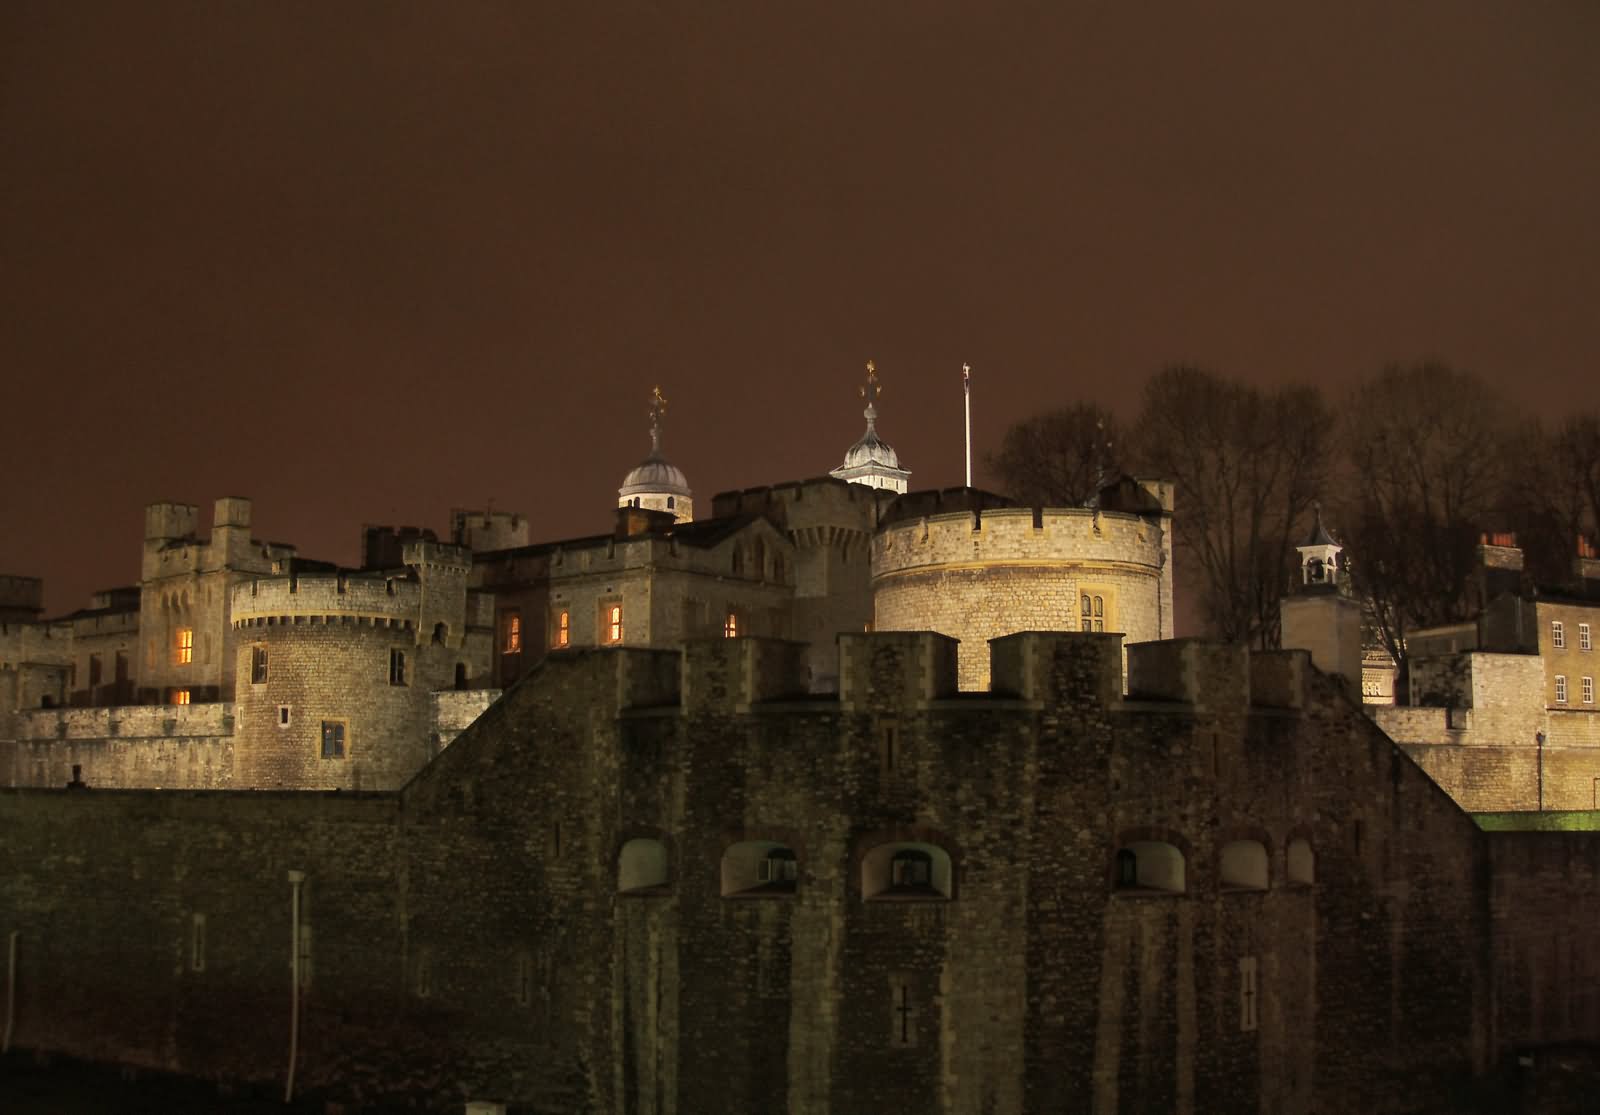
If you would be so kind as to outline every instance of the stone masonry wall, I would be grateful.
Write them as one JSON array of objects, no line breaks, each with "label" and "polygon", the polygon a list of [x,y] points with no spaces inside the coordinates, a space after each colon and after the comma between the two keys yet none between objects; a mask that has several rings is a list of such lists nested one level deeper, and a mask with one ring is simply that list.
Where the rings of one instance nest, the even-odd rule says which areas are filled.
[{"label": "stone masonry wall", "polygon": [[1600,946],[1592,927],[1600,922],[1600,834],[1589,832],[1495,832],[1488,835],[1491,873],[1490,904],[1494,927],[1494,971],[1498,1009],[1495,1021],[1498,1041],[1504,1047],[1566,1043],[1592,1043],[1600,1028]]},{"label": "stone masonry wall", "polygon": [[1600,710],[1547,705],[1545,684],[1552,668],[1540,655],[1465,652],[1418,659],[1412,666],[1412,694],[1423,706],[1369,706],[1369,716],[1466,809],[1474,812],[1507,810],[1592,809],[1600,802]]},{"label": "stone masonry wall", "polygon": [[232,784],[234,756],[234,707],[228,703],[184,706],[123,706],[106,708],[32,709],[19,716],[10,767],[0,768],[0,785],[61,788],[72,778],[74,765],[81,767],[82,780],[94,787],[226,788]]},{"label": "stone masonry wall", "polygon": [[[509,691],[397,796],[10,791],[0,795],[0,855],[0,928],[24,934],[19,1044],[210,1075],[281,1079],[286,1021],[287,869],[306,870],[314,962],[302,1080],[342,1101],[408,1085],[449,1111],[468,1095],[536,1110],[671,1115],[713,1113],[1027,1115],[1036,1112],[1443,1112],[1502,1049],[1493,1019],[1515,1017],[1520,985],[1490,985],[1501,965],[1490,937],[1489,839],[1300,653],[1258,655],[1195,641],[1130,647],[1126,700],[1118,636],[1020,633],[995,643],[996,694],[959,694],[950,639],[924,632],[845,635],[839,699],[807,698],[801,648],[775,640],[703,640],[676,652],[625,649],[553,655]],[[799,868],[793,889],[739,885],[748,842],[789,848]],[[1118,886],[1121,849],[1182,857],[1177,887]],[[937,886],[882,891],[893,849],[927,850]],[[204,913],[216,960],[202,975],[184,967],[196,913]],[[1226,872],[1241,841],[1265,855],[1262,883],[1231,884]],[[1304,840],[1312,855],[1291,877],[1290,843]]]},{"label": "stone masonry wall", "polygon": [[205,1077],[283,1081],[290,1013],[290,869],[307,872],[302,897],[309,976],[303,999],[298,1077],[301,1091],[339,1082],[345,1088],[382,1077],[405,1083],[405,1050],[426,1040],[410,1028],[396,962],[404,938],[394,797],[175,792],[89,791],[0,790],[0,929],[19,934],[14,1040],[18,1047]]}]

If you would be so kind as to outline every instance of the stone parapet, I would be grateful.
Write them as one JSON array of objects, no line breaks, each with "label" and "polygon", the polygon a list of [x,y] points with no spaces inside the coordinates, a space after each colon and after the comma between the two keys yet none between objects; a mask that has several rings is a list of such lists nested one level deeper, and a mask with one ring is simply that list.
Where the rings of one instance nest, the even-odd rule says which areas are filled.
[{"label": "stone parapet", "polygon": [[934,565],[1081,564],[1093,561],[1143,567],[1152,572],[1163,567],[1162,531],[1157,524],[1140,515],[1075,508],[1054,509],[1004,508],[975,512],[958,512],[898,523],[880,530],[873,546],[874,577],[881,581],[898,573]]},{"label": "stone parapet", "polygon": [[184,705],[119,706],[100,708],[40,709],[21,710],[17,715],[17,738],[35,740],[62,739],[211,737],[231,734],[233,729],[234,705],[226,701],[206,704]]},{"label": "stone parapet", "polygon": [[364,619],[415,620],[420,603],[421,587],[417,582],[402,578],[352,574],[314,573],[262,578],[242,582],[232,588],[232,619],[235,626],[278,619],[318,616],[354,617]]}]

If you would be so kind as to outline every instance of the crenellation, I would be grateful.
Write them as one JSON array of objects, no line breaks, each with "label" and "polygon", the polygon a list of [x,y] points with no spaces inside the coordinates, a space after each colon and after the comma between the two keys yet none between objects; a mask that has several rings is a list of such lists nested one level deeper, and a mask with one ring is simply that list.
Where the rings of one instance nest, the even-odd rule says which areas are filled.
[{"label": "crenellation", "polygon": [[909,632],[840,633],[839,640],[839,706],[846,711],[908,712],[957,693],[957,640],[935,631]]},{"label": "crenellation", "polygon": [[315,615],[363,620],[416,618],[421,594],[420,582],[408,578],[354,573],[300,574],[253,578],[232,587],[232,615],[237,625],[267,619],[278,622]]},{"label": "crenellation", "polygon": [[1193,706],[1198,714],[1205,716],[1237,716],[1247,710],[1251,702],[1251,655],[1245,646],[1190,638],[1141,644],[1128,648],[1128,697],[1133,700],[1177,702]]}]

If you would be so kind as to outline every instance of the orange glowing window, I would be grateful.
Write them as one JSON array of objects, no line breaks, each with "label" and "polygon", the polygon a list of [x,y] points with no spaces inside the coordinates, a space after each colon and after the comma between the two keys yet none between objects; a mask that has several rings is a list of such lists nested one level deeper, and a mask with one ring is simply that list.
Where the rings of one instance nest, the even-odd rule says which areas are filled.
[{"label": "orange glowing window", "polygon": [[620,643],[623,637],[622,610],[620,604],[613,604],[605,606],[605,622],[606,642],[611,643]]},{"label": "orange glowing window", "polygon": [[724,634],[725,638],[732,638],[737,637],[738,631],[737,617],[736,613],[730,611],[726,617],[724,625]]},{"label": "orange glowing window", "polygon": [[506,613],[504,623],[503,652],[509,654],[520,653],[521,643],[520,613],[514,611]]},{"label": "orange glowing window", "polygon": [[569,646],[570,642],[570,615],[568,610],[561,610],[557,616],[553,641],[555,647],[562,648]]},{"label": "orange glowing window", "polygon": [[170,696],[170,703],[174,705],[189,705],[191,702],[191,691],[188,689],[172,689]]},{"label": "orange glowing window", "polygon": [[182,628],[177,631],[175,647],[175,664],[190,664],[193,660],[194,637],[192,628]]}]

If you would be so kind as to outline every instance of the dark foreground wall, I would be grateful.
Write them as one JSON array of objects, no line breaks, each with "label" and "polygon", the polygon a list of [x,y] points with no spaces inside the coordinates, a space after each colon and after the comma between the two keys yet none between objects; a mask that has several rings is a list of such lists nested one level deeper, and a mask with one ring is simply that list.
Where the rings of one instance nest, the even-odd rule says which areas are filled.
[{"label": "dark foreground wall", "polygon": [[[1117,636],[1023,634],[995,643],[993,695],[956,695],[954,644],[938,635],[904,633],[844,637],[838,698],[807,699],[799,648],[770,640],[715,640],[676,651],[592,651],[552,655],[399,793],[378,795],[98,791],[0,791],[0,932],[20,934],[16,1045],[212,1077],[282,1082],[288,1059],[291,870],[303,871],[310,972],[298,1066],[300,1086],[363,1101],[404,1093],[442,1111],[482,1097],[537,1112],[1023,1115],[1030,1112],[1443,1111],[1497,1058],[1531,985],[1510,978],[1524,946],[1490,939],[1520,903],[1512,876],[1547,877],[1543,858],[1491,868],[1488,839],[1301,654],[1258,655],[1189,641],[1130,647],[1130,696],[1124,698]],[[929,887],[882,890],[887,848],[926,849],[944,865]],[[736,849],[783,846],[798,864],[792,887],[752,888]],[[1182,881],[1119,886],[1120,850],[1177,856]],[[1237,874],[1239,846],[1259,848],[1261,872]],[[1552,882],[1541,915],[1567,926]],[[1595,1033],[1581,1011],[1560,1034]]]},{"label": "dark foreground wall", "polygon": [[301,1071],[308,1083],[343,1074],[351,1054],[374,1042],[371,1030],[396,1033],[394,959],[401,947],[397,798],[265,793],[13,790],[0,792],[0,930],[18,933],[14,1044],[99,1060],[244,1080],[284,1076],[289,1039],[290,868],[308,873],[303,895],[311,971],[303,1020]]}]

